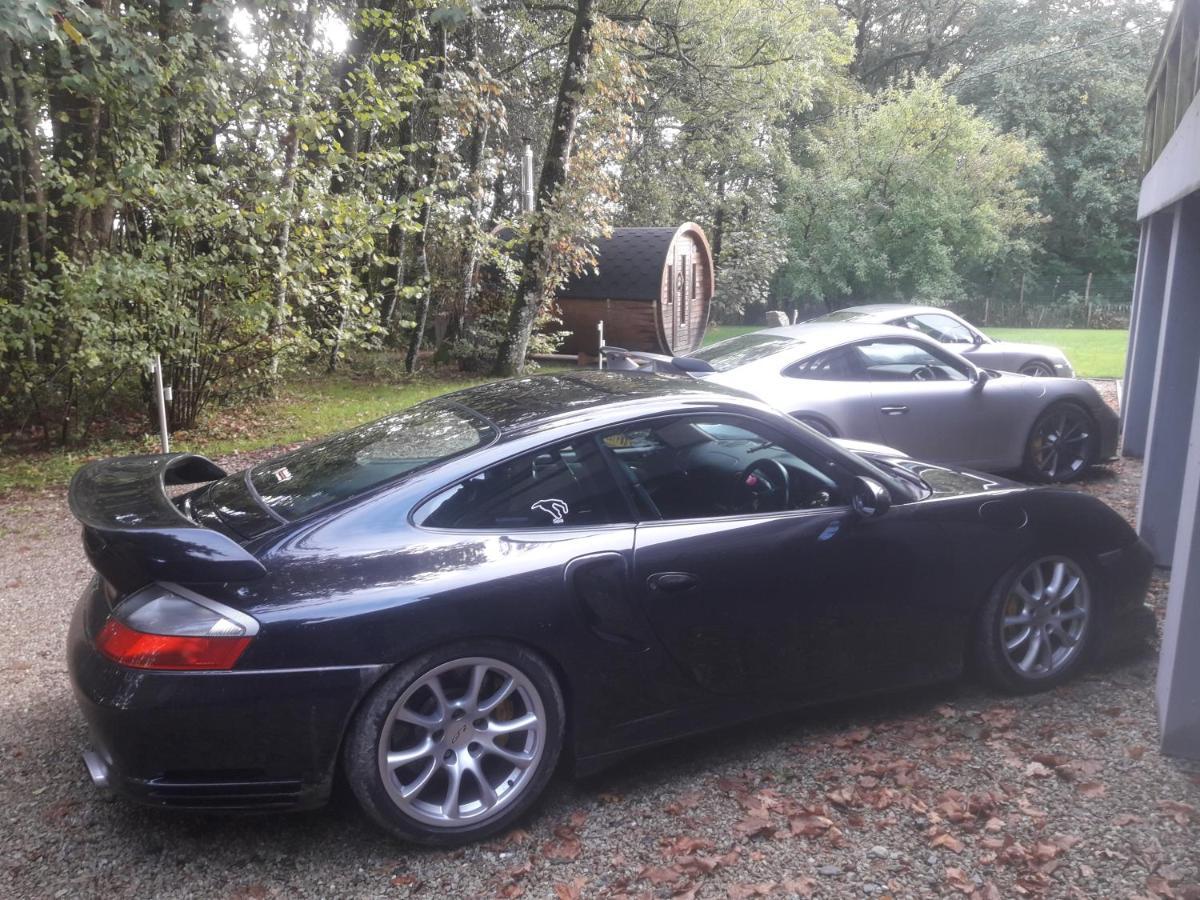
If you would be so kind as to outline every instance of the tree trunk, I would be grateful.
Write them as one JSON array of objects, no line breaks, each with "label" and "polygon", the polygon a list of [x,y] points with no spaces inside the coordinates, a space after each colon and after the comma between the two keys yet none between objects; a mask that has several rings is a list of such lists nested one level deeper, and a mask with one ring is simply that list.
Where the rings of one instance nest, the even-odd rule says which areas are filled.
[{"label": "tree trunk", "polygon": [[[474,121],[467,152],[468,227],[469,231],[468,246],[462,268],[460,297],[453,310],[447,333],[447,340],[455,340],[464,332],[466,322],[475,294],[475,279],[482,242],[485,237],[481,222],[487,187],[485,182],[484,161],[489,129],[489,120],[487,112],[480,112]],[[474,21],[467,26],[465,55],[469,65],[477,61],[477,40]]]},{"label": "tree trunk", "polygon": [[431,129],[427,178],[422,213],[422,228],[418,234],[419,242],[417,253],[422,272],[423,289],[418,304],[415,326],[411,335],[405,361],[405,369],[410,375],[415,371],[431,304],[432,279],[428,257],[428,244],[434,198],[440,165],[439,148],[443,115],[440,106],[441,96],[444,85],[447,60],[447,38],[445,26],[439,26],[438,61],[430,85],[431,90],[430,103],[434,123]]},{"label": "tree trunk", "polygon": [[313,36],[315,15],[313,0],[306,0],[301,44],[293,82],[294,94],[292,100],[289,127],[285,140],[283,167],[280,183],[280,194],[285,215],[276,237],[277,265],[275,292],[275,314],[272,332],[275,344],[270,363],[270,376],[273,381],[278,374],[279,350],[287,309],[288,256],[295,189],[296,159],[299,147],[298,123],[304,108],[304,95],[307,79],[308,60]]},{"label": "tree trunk", "polygon": [[552,128],[540,177],[536,204],[525,249],[519,286],[511,311],[507,330],[495,363],[494,374],[504,376],[519,374],[523,369],[531,332],[539,310],[553,286],[548,283],[553,249],[550,240],[550,218],[554,199],[567,174],[577,121],[582,105],[593,48],[594,0],[578,0],[552,123]]}]

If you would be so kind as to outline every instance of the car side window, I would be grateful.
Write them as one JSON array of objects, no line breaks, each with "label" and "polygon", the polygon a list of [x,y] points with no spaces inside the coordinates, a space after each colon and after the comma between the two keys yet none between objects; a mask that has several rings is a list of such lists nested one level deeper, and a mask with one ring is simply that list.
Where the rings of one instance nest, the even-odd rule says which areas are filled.
[{"label": "car side window", "polygon": [[975,337],[971,330],[959,322],[949,316],[937,314],[923,314],[912,316],[905,320],[908,326],[942,343],[962,343],[969,344],[974,343]]},{"label": "car side window", "polygon": [[856,346],[862,355],[868,379],[874,381],[969,381],[969,373],[951,360],[921,345],[903,340],[879,340],[861,343]]},{"label": "car side window", "polygon": [[492,466],[452,486],[423,503],[413,515],[417,525],[436,528],[480,530],[493,529],[534,529],[612,524],[632,521],[631,511],[593,435],[541,449]]},{"label": "car side window", "polygon": [[627,426],[604,433],[601,440],[632,487],[642,518],[673,520],[694,519],[848,505],[851,474],[837,462],[808,447],[784,445],[771,430],[743,417],[699,415],[684,416]]},{"label": "car side window", "polygon": [[788,367],[783,374],[789,377],[811,380],[842,381],[857,381],[866,380],[866,376],[860,355],[855,347],[843,347],[821,353]]}]

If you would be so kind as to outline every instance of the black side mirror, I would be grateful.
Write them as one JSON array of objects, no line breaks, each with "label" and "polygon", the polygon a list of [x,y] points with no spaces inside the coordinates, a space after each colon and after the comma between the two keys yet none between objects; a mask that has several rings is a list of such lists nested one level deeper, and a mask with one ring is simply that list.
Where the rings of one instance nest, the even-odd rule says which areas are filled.
[{"label": "black side mirror", "polygon": [[874,479],[862,476],[857,476],[854,481],[852,500],[852,507],[857,516],[861,518],[877,518],[887,512],[891,505],[892,499],[886,487]]},{"label": "black side mirror", "polygon": [[975,391],[981,391],[985,385],[992,377],[988,371],[983,369],[977,369],[975,373],[974,386]]}]

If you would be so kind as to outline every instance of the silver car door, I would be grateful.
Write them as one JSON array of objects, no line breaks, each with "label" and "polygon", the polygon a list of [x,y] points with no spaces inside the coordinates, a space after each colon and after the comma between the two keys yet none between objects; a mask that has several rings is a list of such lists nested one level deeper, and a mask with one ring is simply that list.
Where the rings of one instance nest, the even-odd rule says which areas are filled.
[{"label": "silver car door", "polygon": [[862,354],[884,443],[917,457],[935,461],[972,465],[989,464],[1007,453],[1003,404],[997,392],[989,392],[985,384],[974,380],[975,371],[962,360],[945,353],[930,341],[895,338],[860,342],[857,347]]}]

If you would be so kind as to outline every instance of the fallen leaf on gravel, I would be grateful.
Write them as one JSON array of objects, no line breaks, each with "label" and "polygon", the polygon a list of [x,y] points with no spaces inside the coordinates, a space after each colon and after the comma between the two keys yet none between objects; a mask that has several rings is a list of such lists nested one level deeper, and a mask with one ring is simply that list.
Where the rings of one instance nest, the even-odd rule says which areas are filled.
[{"label": "fallen leaf on gravel", "polygon": [[1146,752],[1146,748],[1143,746],[1132,746],[1127,749],[1127,755],[1134,760],[1141,760]]},{"label": "fallen leaf on gravel", "polygon": [[763,837],[769,838],[774,835],[777,829],[770,819],[761,815],[750,815],[738,822],[735,826],[735,831],[746,838]]},{"label": "fallen leaf on gravel", "polygon": [[[664,811],[670,815],[675,816],[679,816],[690,811],[703,800],[702,795],[696,792],[689,792],[682,795],[676,800],[668,804],[664,807]],[[720,780],[717,785],[720,786]]]},{"label": "fallen leaf on gravel", "polygon": [[653,866],[646,866],[638,874],[638,880],[647,880],[654,884],[671,884],[680,880],[684,874],[682,870],[677,867]]},{"label": "fallen leaf on gravel", "polygon": [[1156,896],[1166,898],[1175,898],[1178,896],[1174,891],[1168,881],[1160,876],[1155,875],[1148,878],[1146,882],[1146,889]]},{"label": "fallen leaf on gravel", "polygon": [[736,884],[729,887],[728,894],[729,900],[748,900],[748,898],[766,896],[770,894],[776,887],[776,882],[765,882],[756,884]]},{"label": "fallen leaf on gravel", "polygon": [[680,836],[669,842],[664,848],[663,852],[665,856],[691,855],[699,851],[710,851],[715,849],[714,843],[707,839],[684,836]]},{"label": "fallen leaf on gravel", "polygon": [[975,886],[967,877],[963,870],[955,867],[947,867],[945,870],[945,878],[950,887],[964,894],[971,894],[974,890]]},{"label": "fallen leaf on gravel", "polygon": [[1127,813],[1123,813],[1115,817],[1112,823],[1114,826],[1123,827],[1133,824],[1141,824],[1144,820],[1139,816]]},{"label": "fallen leaf on gravel", "polygon": [[1041,778],[1048,777],[1053,774],[1052,770],[1042,763],[1035,761],[1028,764],[1023,772],[1026,777]]},{"label": "fallen leaf on gravel", "polygon": [[1158,808],[1169,816],[1180,825],[1188,825],[1197,814],[1196,808],[1188,804],[1175,801],[1166,800],[1158,801]]},{"label": "fallen leaf on gravel", "polygon": [[849,732],[844,733],[831,741],[832,746],[841,749],[848,749],[857,744],[864,742],[871,735],[871,729],[867,727],[863,727]]},{"label": "fallen leaf on gravel", "polygon": [[988,881],[980,888],[971,894],[971,900],[1002,900],[1002,894],[993,882]]},{"label": "fallen leaf on gravel", "polygon": [[559,861],[572,861],[578,858],[582,850],[582,845],[573,827],[566,825],[559,825],[554,829],[555,839],[548,842],[542,847],[542,853],[546,858]]},{"label": "fallen leaf on gravel", "polygon": [[792,835],[797,836],[813,837],[825,833],[833,826],[833,821],[825,816],[807,813],[789,818],[789,827]]},{"label": "fallen leaf on gravel", "polygon": [[809,876],[800,876],[799,877],[790,879],[785,879],[781,884],[782,889],[787,893],[796,895],[802,898],[811,898],[817,887],[817,882]]},{"label": "fallen leaf on gravel", "polygon": [[1085,798],[1099,798],[1105,796],[1106,792],[1106,785],[1096,782],[1086,782],[1078,784],[1078,793]]},{"label": "fallen leaf on gravel", "polygon": [[855,799],[855,793],[852,787],[840,787],[827,793],[827,798],[836,805],[843,806],[848,806],[853,804]]},{"label": "fallen leaf on gravel", "polygon": [[583,878],[577,878],[569,883],[557,883],[552,887],[558,900],[580,900],[583,896],[583,891],[587,884],[587,880]]},{"label": "fallen leaf on gravel", "polygon": [[940,833],[930,841],[931,847],[941,847],[949,850],[957,854],[963,852],[964,846],[962,842],[948,833]]},{"label": "fallen leaf on gravel", "polygon": [[990,832],[998,832],[1003,830],[1006,824],[1004,820],[997,817],[993,817],[988,819],[984,826],[984,830]]},{"label": "fallen leaf on gravel", "polygon": [[690,874],[709,874],[721,866],[728,867],[734,865],[738,860],[739,852],[736,848],[721,856],[701,854],[680,857],[675,860],[676,866],[683,871]]}]

